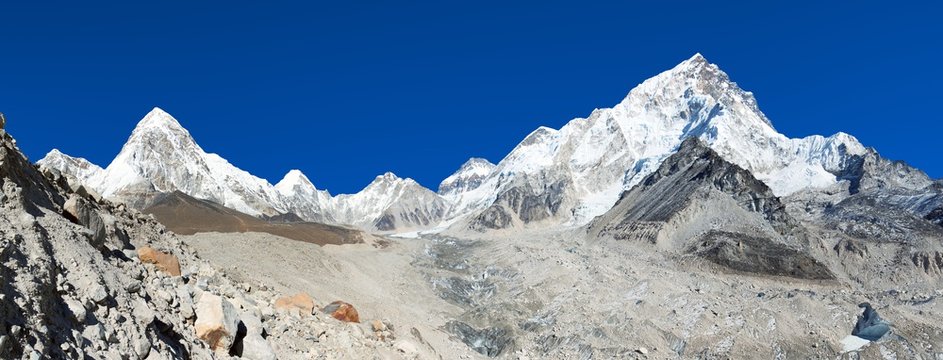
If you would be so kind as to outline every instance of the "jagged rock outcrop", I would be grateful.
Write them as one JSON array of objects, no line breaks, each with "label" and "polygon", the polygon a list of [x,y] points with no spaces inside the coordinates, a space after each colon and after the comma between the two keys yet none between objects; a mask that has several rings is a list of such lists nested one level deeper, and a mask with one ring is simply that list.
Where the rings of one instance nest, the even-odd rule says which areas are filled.
[{"label": "jagged rock outcrop", "polygon": [[507,228],[517,224],[529,224],[552,218],[561,211],[568,183],[562,180],[538,189],[527,186],[515,187],[500,193],[496,198],[495,202],[472,220],[471,227],[476,230],[499,229]]},{"label": "jagged rock outcrop", "polygon": [[930,222],[938,225],[943,226],[943,208],[935,208],[928,213],[924,218],[925,219]]},{"label": "jagged rock outcrop", "polygon": [[809,236],[787,212],[781,200],[773,194],[769,187],[746,170],[725,160],[716,152],[696,138],[689,138],[682,143],[677,153],[665,160],[657,170],[647,177],[637,186],[623,194],[619,201],[610,211],[594,220],[589,229],[591,234],[623,240],[642,240],[650,242],[665,250],[682,253],[690,253],[731,269],[744,272],[811,279],[832,279],[835,275],[809,251]]}]

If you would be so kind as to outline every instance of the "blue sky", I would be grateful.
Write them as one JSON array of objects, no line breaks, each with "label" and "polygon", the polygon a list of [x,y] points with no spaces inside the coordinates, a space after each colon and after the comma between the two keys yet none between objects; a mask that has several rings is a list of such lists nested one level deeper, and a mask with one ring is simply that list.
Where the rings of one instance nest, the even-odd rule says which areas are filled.
[{"label": "blue sky", "polygon": [[34,161],[54,147],[104,166],[115,156],[138,120],[155,105],[177,117],[207,151],[219,153],[236,165],[276,183],[287,170],[300,167],[319,187],[338,193],[356,192],[385,170],[413,178],[431,188],[473,155],[497,162],[531,131],[541,125],[558,128],[569,120],[618,103],[634,85],[700,52],[727,72],[743,88],[754,92],[762,109],[780,131],[792,137],[848,131],[889,158],[905,160],[936,177],[943,176],[939,147],[942,128],[940,110],[942,7],[938,2],[765,2],[669,1],[567,2],[550,0],[535,2],[215,2],[4,2],[0,7],[0,110],[8,115],[8,129]]}]

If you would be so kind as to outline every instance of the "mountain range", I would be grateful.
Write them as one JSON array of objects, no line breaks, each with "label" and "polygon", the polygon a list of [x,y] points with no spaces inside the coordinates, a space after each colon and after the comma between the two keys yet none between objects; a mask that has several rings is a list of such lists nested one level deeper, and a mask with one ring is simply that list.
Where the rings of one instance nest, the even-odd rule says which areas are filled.
[{"label": "mountain range", "polygon": [[558,129],[538,127],[497,164],[474,157],[441,183],[436,193],[411,180],[386,172],[356,194],[333,195],[316,187],[301,171],[291,170],[275,185],[238,168],[218,155],[204,151],[186,129],[168,113],[156,107],[141,120],[115,159],[105,169],[54,149],[37,164],[59,170],[110,199],[118,200],[138,208],[147,208],[159,194],[177,191],[261,218],[292,214],[306,221],[348,225],[379,233],[451,228],[482,231],[535,226],[572,227],[585,225],[611,209],[622,195],[658,169],[664,160],[676,153],[686,139],[697,138],[728,162],[743,168],[768,187],[773,196],[782,197],[828,189],[847,183],[855,192],[855,170],[861,171],[862,159],[893,164],[895,171],[882,176],[880,181],[916,192],[933,184],[927,175],[902,163],[889,162],[846,133],[792,139],[778,132],[759,108],[753,94],[740,88],[718,67],[699,54],[637,86],[614,107],[594,110],[588,117],[575,119]]},{"label": "mountain range", "polygon": [[[699,54],[636,86],[621,102],[555,129],[540,126],[498,163],[472,157],[433,191],[389,172],[378,176],[359,193],[334,195],[315,186],[302,171],[291,170],[275,185],[205,151],[175,117],[156,107],[141,120],[115,159],[104,168],[53,149],[36,167],[25,160],[11,136],[0,129],[0,179],[7,200],[0,230],[13,235],[2,255],[8,285],[0,314],[27,314],[30,338],[16,335],[11,354],[84,353],[116,347],[115,352],[205,358],[220,345],[194,324],[226,310],[218,296],[245,312],[228,332],[235,344],[223,344],[221,353],[249,358],[667,358],[941,358],[943,278],[943,182],[903,162],[888,160],[847,133],[791,139],[777,131],[752,96]],[[370,324],[335,327],[307,306],[302,313],[276,309],[291,298],[275,298],[274,291],[305,300],[307,290],[322,300],[351,299]],[[179,277],[166,277],[142,265],[141,250],[152,247],[178,257]],[[197,302],[197,311],[185,313],[189,302]],[[100,275],[111,292],[96,285]],[[248,325],[259,330],[248,338]]]}]

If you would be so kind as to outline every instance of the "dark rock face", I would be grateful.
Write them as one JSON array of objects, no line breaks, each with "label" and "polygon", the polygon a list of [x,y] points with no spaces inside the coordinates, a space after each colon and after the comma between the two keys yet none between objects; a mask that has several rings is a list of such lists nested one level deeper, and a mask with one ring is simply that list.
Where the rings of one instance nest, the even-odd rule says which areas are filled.
[{"label": "dark rock face", "polygon": [[836,230],[857,239],[872,241],[915,245],[923,242],[927,238],[943,238],[943,228],[937,226],[901,205],[891,203],[886,200],[890,191],[886,190],[876,191],[860,192],[826,208],[823,214],[824,227]]},{"label": "dark rock face", "polygon": [[264,215],[260,217],[263,221],[264,220],[275,223],[297,223],[306,222],[301,217],[294,213],[288,212],[290,213],[286,213],[272,216],[266,216]]},{"label": "dark rock face", "polygon": [[[781,200],[763,183],[746,170],[726,161],[698,139],[690,138],[683,142],[678,152],[666,159],[657,171],[645,178],[639,185],[624,193],[612,210],[596,219],[590,228],[591,232],[621,240],[638,240],[656,243],[662,234],[678,231],[696,234],[670,241],[666,245],[680,252],[692,254],[732,270],[762,275],[781,276],[818,280],[835,279],[835,274],[808,252],[808,233],[787,213]],[[748,222],[757,225],[735,230],[716,224],[717,215],[710,213],[731,207],[740,207],[750,219],[742,219],[741,215],[719,216],[732,224]],[[763,223],[768,224],[773,230],[756,230]]]},{"label": "dark rock face", "polygon": [[486,229],[503,229],[511,225],[515,216],[526,224],[550,218],[559,212],[563,203],[565,191],[568,185],[566,181],[560,180],[540,189],[535,189],[529,186],[525,187],[515,187],[502,192],[491,206],[475,218],[472,224],[473,229],[481,230]]},{"label": "dark rock face", "polygon": [[[629,223],[642,222],[666,222],[675,216],[683,207],[687,206],[689,198],[700,188],[711,187],[729,195],[746,210],[758,213],[780,230],[784,231],[794,222],[785,211],[782,203],[763,182],[759,181],[748,171],[726,161],[696,138],[689,138],[683,142],[677,153],[666,159],[658,170],[644,179],[640,185],[624,193],[614,208],[626,207],[626,215],[623,220],[622,228],[630,227]],[[651,201],[637,201],[636,197]],[[637,195],[628,200],[633,193]]]},{"label": "dark rock face", "polygon": [[718,231],[711,231],[701,237],[691,252],[710,261],[734,270],[751,273],[778,276],[785,276],[803,279],[818,280],[829,280],[835,278],[830,270],[811,256],[768,239],[741,234]]},{"label": "dark rock face", "polygon": [[395,217],[390,214],[385,214],[377,219],[374,225],[377,230],[383,231],[387,231],[395,229]]},{"label": "dark rock face", "polygon": [[930,222],[943,227],[943,208],[936,208],[929,213],[923,218]]},{"label": "dark rock face", "polygon": [[912,264],[926,273],[932,275],[943,275],[943,252],[935,251],[920,251],[912,254],[911,257]]},{"label": "dark rock face", "polygon": [[833,249],[840,257],[847,254],[856,256],[860,258],[867,256],[868,252],[868,248],[863,242],[851,239],[844,239],[837,242]]},{"label": "dark rock face", "polygon": [[492,229],[501,229],[509,227],[512,223],[513,219],[509,213],[504,207],[493,205],[484,211],[476,218],[472,224],[472,228],[477,230]]},{"label": "dark rock face", "polygon": [[513,345],[513,339],[511,336],[511,331],[507,329],[495,328],[476,329],[462,322],[456,321],[451,321],[446,324],[446,329],[453,334],[457,336],[466,344],[480,354],[491,357],[497,357],[507,349]]},{"label": "dark rock face", "polygon": [[863,191],[892,188],[919,189],[929,186],[932,182],[924,172],[901,161],[893,161],[883,158],[874,149],[869,149],[868,154],[851,156],[840,171],[833,172],[839,180],[846,180],[850,182],[849,191],[852,195]]},{"label": "dark rock face", "polygon": [[438,202],[442,199],[436,198],[437,202],[429,206],[421,206],[414,209],[402,210],[395,208],[389,209],[373,222],[373,226],[380,231],[390,231],[395,230],[402,224],[409,226],[429,226],[433,225],[443,218],[445,214],[445,206]]}]

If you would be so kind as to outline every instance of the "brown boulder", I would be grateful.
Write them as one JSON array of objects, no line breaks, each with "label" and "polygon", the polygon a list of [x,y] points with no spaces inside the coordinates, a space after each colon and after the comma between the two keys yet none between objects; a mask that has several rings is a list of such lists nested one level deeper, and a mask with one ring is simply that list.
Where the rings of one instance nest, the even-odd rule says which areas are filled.
[{"label": "brown boulder", "polygon": [[346,322],[352,322],[359,323],[360,321],[358,312],[351,304],[340,301],[336,301],[326,306],[323,310],[324,314],[328,314],[338,320]]},{"label": "brown boulder", "polygon": [[296,309],[302,315],[309,315],[313,314],[315,307],[314,299],[306,293],[302,292],[289,297],[282,297],[276,300],[275,305],[276,311],[282,310],[290,313]]},{"label": "brown boulder", "polygon": [[154,264],[158,269],[167,273],[172,276],[180,276],[181,274],[180,264],[176,256],[159,251],[147,246],[138,249],[138,255],[140,260],[144,263]]}]

